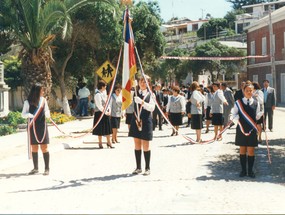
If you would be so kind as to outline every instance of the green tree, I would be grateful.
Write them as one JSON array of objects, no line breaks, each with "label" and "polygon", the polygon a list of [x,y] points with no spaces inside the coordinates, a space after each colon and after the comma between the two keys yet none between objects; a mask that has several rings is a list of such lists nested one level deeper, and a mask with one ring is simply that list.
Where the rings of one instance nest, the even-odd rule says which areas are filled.
[{"label": "green tree", "polygon": [[[7,0],[2,0],[1,3],[6,7],[2,7],[0,12],[1,16],[7,17],[11,26],[10,27],[23,48],[19,56],[22,61],[22,75],[24,83],[25,95],[27,95],[32,85],[38,82],[44,86],[46,96],[48,97],[50,93],[52,84],[51,77],[52,77],[51,72],[50,65],[53,61],[51,46],[51,44],[54,39],[56,34],[60,34],[64,37],[71,32],[72,22],[69,16],[79,8],[96,0],[91,1],[85,0],[32,0],[34,1],[26,0],[17,0],[13,1]],[[115,3],[111,0],[100,0],[111,3]],[[8,8],[8,11],[3,9]]]},{"label": "green tree", "polygon": [[219,37],[219,32],[226,29],[228,25],[227,20],[223,18],[213,18],[208,21],[210,22],[203,23],[203,24],[199,30],[197,32],[197,36],[201,38],[204,38],[206,34],[206,39],[210,39],[215,37]]},{"label": "green tree", "polygon": [[[185,61],[174,59],[165,59],[161,64],[161,73],[159,73],[160,76],[156,78],[160,78],[169,82],[174,76],[176,80],[183,80],[187,75],[187,74],[191,69],[191,62],[189,61]],[[177,57],[188,56],[191,54],[187,51],[189,50],[177,48],[166,55],[169,56],[175,56]]]},{"label": "green tree", "polygon": [[226,15],[225,14],[224,19],[226,19],[228,24],[228,28],[234,30],[235,30],[235,27],[236,15],[243,14],[244,12],[244,10],[240,9],[235,9],[237,10],[228,11]]},{"label": "green tree", "polygon": [[[94,89],[93,79],[91,79],[94,75],[94,62],[97,58],[101,58],[105,61],[107,59],[111,61],[118,52],[121,36],[121,27],[118,27],[118,16],[114,16],[114,7],[110,7],[110,5],[104,2],[97,2],[97,3],[80,8],[72,16],[73,29],[71,38],[64,40],[60,38],[57,38],[54,43],[56,47],[54,54],[55,63],[52,66],[54,79],[54,83],[60,87],[61,93],[61,100],[63,104],[63,109],[65,113],[69,113],[69,109],[68,102],[66,98],[66,86],[73,88],[75,87],[70,84],[76,84],[71,78],[73,77],[78,78],[82,76],[88,77],[87,79],[91,85],[89,85],[90,89]],[[98,52],[98,57],[96,56]]]},{"label": "green tree", "polygon": [[151,2],[146,3],[146,2],[141,1],[131,9],[131,13],[133,16],[133,21],[132,25],[135,38],[135,43],[143,65],[144,65],[145,71],[152,76],[157,70],[157,66],[159,63],[157,62],[158,58],[163,54],[165,45],[166,43],[163,35],[160,30],[161,20],[159,13],[160,12],[159,7],[157,1]]},{"label": "green tree", "polygon": [[[201,57],[240,57],[245,56],[246,53],[242,50],[237,49],[235,48],[231,48],[225,45],[223,45],[218,41],[214,39],[212,40],[196,47],[195,50],[194,56]],[[193,69],[194,77],[197,77],[203,70],[207,70],[211,73],[213,79],[213,76],[213,71],[217,71],[219,76],[220,71],[223,69],[227,70],[226,71],[226,75],[229,75],[234,73],[237,72],[239,66],[242,66],[245,62],[244,60],[240,61],[233,61],[203,60],[195,60],[197,61],[193,61]]]}]

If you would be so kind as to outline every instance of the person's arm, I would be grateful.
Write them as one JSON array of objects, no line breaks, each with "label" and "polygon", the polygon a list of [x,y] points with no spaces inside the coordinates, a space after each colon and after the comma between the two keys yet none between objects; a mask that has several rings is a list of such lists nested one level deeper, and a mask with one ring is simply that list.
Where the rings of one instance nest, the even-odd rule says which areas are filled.
[{"label": "person's arm", "polygon": [[259,120],[263,115],[263,111],[261,111],[261,110],[259,102],[257,102],[256,116],[256,120]]},{"label": "person's arm", "polygon": [[24,101],[23,109],[22,110],[22,114],[21,114],[23,118],[27,119],[28,118],[32,118],[35,116],[33,114],[29,113],[29,103],[26,99],[26,101]]},{"label": "person's arm", "polygon": [[180,101],[181,101],[182,111],[181,111],[183,115],[186,111],[186,100],[182,95]]},{"label": "person's arm", "polygon": [[95,94],[94,98],[94,102],[97,108],[102,112],[103,112],[104,108],[102,105],[101,99],[102,100],[100,93],[96,93],[98,94]]},{"label": "person's arm", "polygon": [[235,102],[233,109],[232,107],[231,114],[232,112],[231,120],[236,123],[239,119],[238,110],[238,108]]},{"label": "person's arm", "polygon": [[148,103],[144,101],[143,101],[142,105],[144,109],[148,111],[153,112],[155,108],[155,104],[154,99],[156,98],[154,94],[152,92],[150,100]]},{"label": "person's arm", "polygon": [[223,93],[224,92],[220,90],[219,92],[218,90],[218,96],[223,103],[223,104],[228,105],[228,103]]}]

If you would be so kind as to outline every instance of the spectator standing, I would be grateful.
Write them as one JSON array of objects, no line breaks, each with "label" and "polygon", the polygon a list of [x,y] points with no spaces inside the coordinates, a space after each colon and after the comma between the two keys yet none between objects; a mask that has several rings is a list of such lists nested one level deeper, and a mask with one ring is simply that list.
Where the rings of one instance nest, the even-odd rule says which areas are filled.
[{"label": "spectator standing", "polygon": [[190,100],[192,93],[190,86],[189,86],[187,91],[185,95],[186,101],[186,107],[187,119],[187,123],[186,127],[189,127],[191,124],[191,100]]},{"label": "spectator standing", "polygon": [[107,107],[105,113],[103,113],[105,104],[106,104],[107,98],[107,94],[106,90],[107,84],[103,81],[99,81],[98,83],[96,92],[94,97],[95,105],[95,111],[93,123],[93,127],[97,123],[102,114],[104,114],[102,118],[98,124],[93,130],[93,135],[97,135],[98,136],[99,144],[99,148],[101,149],[103,148],[102,141],[102,137],[105,136],[107,140],[107,147],[114,148],[110,140],[110,134],[112,134],[112,131],[110,117],[111,112],[110,107]]},{"label": "spectator standing", "polygon": [[78,93],[79,99],[80,109],[81,113],[80,111],[80,116],[88,116],[88,105],[90,96],[90,92],[88,88],[86,87],[86,83],[84,82],[82,83],[82,87],[83,88],[79,89]]},{"label": "spectator standing", "polygon": [[210,115],[211,107],[212,104],[214,99],[213,95],[214,91],[212,85],[211,85],[207,87],[208,91],[208,92],[205,97],[205,101],[206,113],[206,132],[204,133],[208,133],[209,131],[209,126],[211,122],[212,118]]},{"label": "spectator standing", "polygon": [[180,89],[177,85],[172,88],[173,94],[169,99],[169,101],[166,108],[166,113],[168,117],[169,115],[169,119],[172,125],[175,127],[176,131],[173,129],[171,136],[176,135],[178,135],[179,126],[182,125],[182,118],[185,113],[186,106],[185,103],[185,98],[178,93],[180,93]]},{"label": "spectator standing", "polygon": [[214,126],[214,132],[215,134],[214,139],[221,140],[222,140],[222,136],[220,134],[218,137],[218,129],[220,132],[221,133],[223,125],[223,105],[227,105],[228,104],[223,92],[220,88],[220,83],[218,82],[216,82],[212,84],[214,92],[214,99],[212,103],[211,110],[212,119],[212,123]]},{"label": "spectator standing", "polygon": [[275,89],[269,86],[269,82],[268,80],[264,80],[263,83],[264,89],[263,87],[262,91],[264,94],[264,118],[265,122],[264,129],[266,129],[266,121],[268,117],[268,127],[271,132],[273,131],[273,115],[276,105],[276,96]]},{"label": "spectator standing", "polygon": [[223,82],[221,85],[221,90],[223,90],[224,96],[226,98],[228,105],[224,104],[223,107],[223,124],[225,128],[228,123],[229,123],[231,115],[231,111],[234,106],[234,102],[235,102],[234,98],[233,93],[227,85],[227,83]]},{"label": "spectator standing", "polygon": [[[162,115],[159,110],[157,106],[156,106],[154,111],[153,112],[153,129],[154,131],[158,124],[159,130],[162,130]],[[161,107],[163,102],[163,94],[161,90],[161,86],[160,84],[156,84],[154,88],[154,93],[156,98],[157,104],[158,104],[160,108]]]},{"label": "spectator standing", "polygon": [[204,110],[202,104],[205,100],[205,97],[201,92],[198,82],[195,81],[191,84],[190,89],[192,91],[192,95],[190,100],[191,102],[191,129],[194,129],[196,132],[196,142],[200,143],[202,141],[201,136],[201,130],[203,126],[202,117],[203,112]]},{"label": "spectator standing", "polygon": [[111,113],[111,117],[112,135],[112,143],[119,143],[117,136],[118,130],[120,127],[120,123],[122,116],[123,118],[122,105],[122,100],[121,91],[122,89],[120,85],[116,85],[114,88],[114,93],[112,93],[111,100],[110,99]]}]

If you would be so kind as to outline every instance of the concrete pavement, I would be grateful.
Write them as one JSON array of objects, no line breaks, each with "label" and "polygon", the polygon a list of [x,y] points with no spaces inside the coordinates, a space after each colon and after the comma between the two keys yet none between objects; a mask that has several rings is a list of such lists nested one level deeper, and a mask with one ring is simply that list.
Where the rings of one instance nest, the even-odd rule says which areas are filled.
[{"label": "concrete pavement", "polygon": [[[130,174],[135,167],[135,163],[132,138],[127,137],[127,126],[123,123],[119,134],[120,143],[115,144],[115,149],[98,149],[98,144],[84,144],[83,142],[97,141],[97,137],[90,134],[80,138],[65,138],[53,127],[49,127],[51,140],[50,149],[51,153],[50,176],[43,176],[43,158],[39,158],[40,175],[27,176],[27,172],[32,169],[32,161],[27,159],[26,140],[26,132],[0,137],[0,182],[0,213],[24,213],[29,214],[33,213],[82,214],[112,214],[181,213],[191,214],[204,213],[252,213],[257,214],[278,213],[285,214],[285,208],[283,201],[285,197],[285,164],[284,160],[285,150],[284,120],[285,114],[285,108],[277,108],[274,114],[274,132],[268,132],[272,164],[268,164],[266,145],[264,141],[257,149],[255,167],[256,179],[245,178],[241,179],[237,176],[240,170],[238,154],[238,148],[234,145],[235,129],[228,130],[222,141],[206,145],[190,144],[181,136],[170,137],[171,128],[164,125],[163,131],[155,131],[153,140],[151,144],[151,176],[134,176]],[[92,119],[84,119],[60,125],[60,128],[66,132],[85,131],[92,127]],[[195,139],[194,131],[184,127],[179,130],[179,134],[185,134]],[[210,132],[202,136],[203,140],[211,139],[214,135],[212,126]],[[141,160],[144,168],[144,159]]]}]

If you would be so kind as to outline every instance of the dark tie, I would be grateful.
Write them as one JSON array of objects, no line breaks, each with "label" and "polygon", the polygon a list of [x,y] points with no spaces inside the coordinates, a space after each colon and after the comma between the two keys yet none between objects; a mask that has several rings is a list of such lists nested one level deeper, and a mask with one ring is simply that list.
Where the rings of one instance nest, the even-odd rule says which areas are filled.
[{"label": "dark tie", "polygon": [[247,99],[247,105],[249,105],[249,99]]}]

